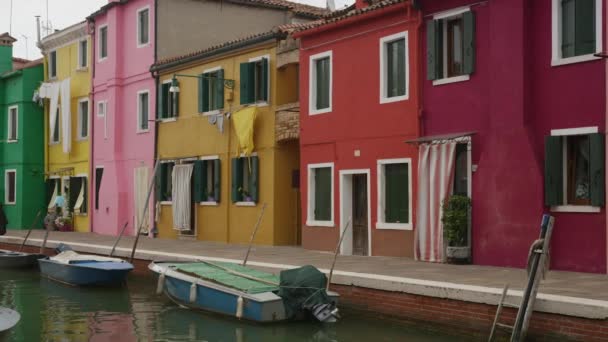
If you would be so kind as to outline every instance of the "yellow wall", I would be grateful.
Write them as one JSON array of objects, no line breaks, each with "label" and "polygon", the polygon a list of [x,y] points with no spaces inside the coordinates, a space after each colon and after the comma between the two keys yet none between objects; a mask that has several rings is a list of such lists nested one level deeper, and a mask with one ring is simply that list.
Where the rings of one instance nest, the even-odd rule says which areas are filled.
[{"label": "yellow wall", "polygon": [[[255,151],[259,158],[259,199],[257,205],[250,207],[238,206],[231,201],[231,158],[237,157],[237,139],[230,120],[224,120],[224,134],[220,133],[216,125],[211,125],[206,117],[198,113],[197,78],[180,77],[179,107],[180,111],[176,121],[159,123],[157,147],[159,160],[168,160],[207,156],[219,156],[221,163],[221,200],[217,206],[209,206],[197,205],[196,237],[201,240],[237,243],[248,243],[263,203],[267,204],[260,228],[256,237],[255,244],[293,244],[297,242],[294,224],[285,224],[294,221],[295,210],[297,199],[291,189],[291,169],[298,169],[298,148],[288,149],[275,144],[275,106],[295,101],[297,97],[297,70],[295,65],[283,70],[276,70],[275,43],[175,69],[161,74],[160,82],[170,80],[174,73],[190,75],[198,75],[209,69],[220,67],[224,68],[224,78],[236,80],[234,90],[225,89],[224,106],[225,113],[240,109],[240,63],[248,62],[250,58],[268,55],[270,75],[270,105],[258,107],[258,111],[254,131]],[[162,205],[161,219],[158,225],[160,237],[176,237],[171,218],[171,204]],[[284,186],[288,178],[289,191],[279,191],[278,186]],[[279,167],[276,162],[287,163]]]},{"label": "yellow wall", "polygon": [[[72,141],[71,153],[67,154],[63,152],[61,125],[60,126],[60,142],[56,144],[49,144],[50,139],[49,128],[49,109],[48,102],[45,108],[45,164],[47,172],[52,173],[60,169],[74,167],[72,176],[87,175],[88,194],[91,189],[91,178],[89,174],[89,143],[91,128],[91,114],[94,106],[89,102],[89,137],[83,140],[78,140],[78,103],[80,99],[89,98],[91,83],[91,46],[90,37],[88,37],[88,68],[78,70],[78,40],[57,49],[57,78],[48,80],[48,54],[45,54],[44,62],[45,68],[45,82],[58,82],[70,77],[70,93],[71,99],[70,103],[71,113]],[[76,214],[74,221],[75,230],[83,232],[89,231],[89,214]],[[87,201],[88,213],[91,209],[90,201]],[[59,176],[67,176],[71,174],[64,173]],[[63,105],[60,99],[60,106]]]}]

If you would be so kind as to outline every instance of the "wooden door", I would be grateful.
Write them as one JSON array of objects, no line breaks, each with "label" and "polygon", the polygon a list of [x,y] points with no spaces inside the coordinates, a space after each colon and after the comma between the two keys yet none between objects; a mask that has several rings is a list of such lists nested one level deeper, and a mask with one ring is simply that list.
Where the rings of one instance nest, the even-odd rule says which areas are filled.
[{"label": "wooden door", "polygon": [[368,219],[367,176],[364,174],[356,174],[352,176],[352,214],[353,242],[353,255],[368,255]]}]

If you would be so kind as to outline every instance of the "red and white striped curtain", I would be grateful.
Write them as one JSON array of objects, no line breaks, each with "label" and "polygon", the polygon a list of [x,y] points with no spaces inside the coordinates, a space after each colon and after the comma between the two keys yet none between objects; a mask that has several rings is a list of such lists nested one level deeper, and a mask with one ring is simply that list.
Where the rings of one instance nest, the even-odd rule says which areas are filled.
[{"label": "red and white striped curtain", "polygon": [[417,260],[432,262],[444,262],[444,255],[443,228],[441,221],[442,212],[441,205],[444,199],[452,192],[453,184],[456,142],[450,142],[439,144],[423,144],[419,146],[417,215],[415,255]]}]

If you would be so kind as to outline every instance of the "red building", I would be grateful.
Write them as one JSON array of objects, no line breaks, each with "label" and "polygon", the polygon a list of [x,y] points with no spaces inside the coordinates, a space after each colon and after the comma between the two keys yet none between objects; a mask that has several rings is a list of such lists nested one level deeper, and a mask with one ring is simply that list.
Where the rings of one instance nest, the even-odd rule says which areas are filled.
[{"label": "red building", "polygon": [[[606,28],[606,0],[487,0],[421,0],[417,3],[423,15],[421,38],[423,43],[420,68],[423,73],[421,138],[417,142],[421,153],[427,153],[430,146],[454,147],[453,161],[442,166],[438,173],[457,180],[452,190],[467,193],[472,199],[471,239],[472,259],[475,264],[521,267],[525,265],[530,244],[538,235],[541,216],[545,211],[556,217],[551,254],[551,269],[603,273],[607,271],[605,196],[605,183],[606,61],[593,55],[605,50]],[[418,219],[415,225],[420,237],[417,251],[422,260],[442,261],[440,230],[431,235],[433,225]],[[419,198],[418,214],[428,212],[433,204],[428,198]],[[429,175],[421,161],[420,181]],[[412,153],[408,147],[402,150]]]},{"label": "red building", "polygon": [[340,11],[296,34],[300,41],[300,122],[302,210],[302,244],[306,249],[333,250],[338,242],[341,232],[352,216],[352,223],[346,231],[341,250],[342,254],[401,256],[413,257],[417,158],[418,152],[415,146],[405,145],[404,141],[416,138],[419,134],[420,93],[419,88],[419,26],[422,20],[410,1],[399,0],[369,1],[357,0],[355,5]]}]

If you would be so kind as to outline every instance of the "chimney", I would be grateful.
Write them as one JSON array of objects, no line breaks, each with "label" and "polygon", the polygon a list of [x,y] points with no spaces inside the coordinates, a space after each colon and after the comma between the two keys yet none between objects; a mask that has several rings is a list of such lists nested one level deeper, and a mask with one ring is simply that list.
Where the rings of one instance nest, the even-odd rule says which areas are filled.
[{"label": "chimney", "polygon": [[13,43],[17,40],[12,37],[7,33],[2,33],[4,34],[0,34],[0,74],[10,71],[12,71],[13,67],[12,59],[13,57]]},{"label": "chimney", "polygon": [[35,16],[36,20],[37,34],[37,46],[40,46],[41,42],[41,31],[40,16]]}]

